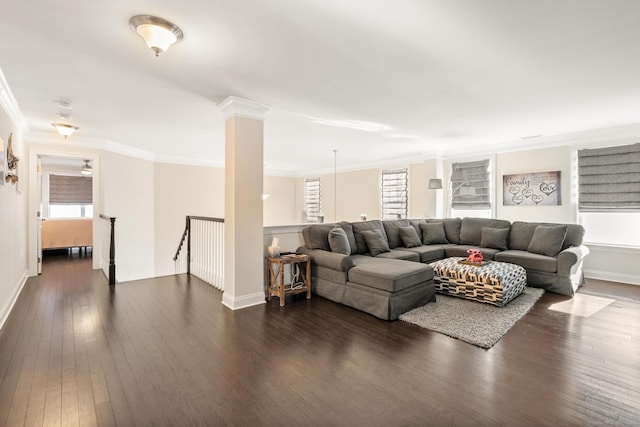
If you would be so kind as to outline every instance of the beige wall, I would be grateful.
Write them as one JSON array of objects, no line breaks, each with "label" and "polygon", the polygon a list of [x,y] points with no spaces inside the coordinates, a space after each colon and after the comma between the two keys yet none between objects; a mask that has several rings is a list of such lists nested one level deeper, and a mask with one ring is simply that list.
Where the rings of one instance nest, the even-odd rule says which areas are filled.
[{"label": "beige wall", "polygon": [[0,111],[0,137],[4,141],[3,154],[5,154],[9,135],[13,131],[13,152],[20,158],[18,179],[24,180],[21,185],[22,192],[17,192],[17,185],[4,182],[4,185],[0,185],[0,310],[0,329],[6,320],[26,280],[28,271],[27,249],[28,244],[27,209],[28,199],[27,182],[26,151],[19,131],[1,108]]},{"label": "beige wall", "polygon": [[115,230],[116,248],[116,280],[120,282],[153,277],[155,273],[154,265],[155,245],[154,180],[154,162],[105,151],[102,156],[102,177],[103,189],[102,193],[104,214],[117,218]]},{"label": "beige wall", "polygon": [[300,215],[296,215],[297,210],[297,179],[292,177],[264,176],[263,188],[265,193],[270,195],[263,203],[263,225],[268,226],[287,225],[294,224],[300,221]]},{"label": "beige wall", "polygon": [[161,163],[154,163],[154,214],[155,258],[154,263],[156,276],[170,275],[175,273],[173,258],[180,238],[185,228],[185,219],[187,215],[213,217],[220,218],[224,217],[224,168]]}]

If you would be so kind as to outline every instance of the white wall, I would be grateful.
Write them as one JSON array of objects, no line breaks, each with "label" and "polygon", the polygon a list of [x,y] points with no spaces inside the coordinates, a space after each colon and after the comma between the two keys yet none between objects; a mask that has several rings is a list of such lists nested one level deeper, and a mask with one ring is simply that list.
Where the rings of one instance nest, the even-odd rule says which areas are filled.
[{"label": "white wall", "polygon": [[[577,206],[571,191],[574,181],[572,170],[572,150],[570,146],[496,154],[496,217],[512,221],[553,222],[564,223],[577,223]],[[557,206],[503,206],[503,175],[542,172],[549,172],[552,171],[561,171],[561,205]]]},{"label": "white wall", "polygon": [[1,108],[0,111],[0,137],[4,142],[4,155],[9,135],[13,131],[13,152],[20,158],[18,179],[23,180],[21,186],[22,192],[17,192],[17,185],[4,182],[4,186],[0,184],[0,328],[2,328],[26,280],[28,271],[27,249],[28,244],[27,209],[28,202],[27,191],[27,171],[24,144],[19,131]]},{"label": "white wall", "polygon": [[102,197],[102,213],[112,217],[116,217],[115,236],[116,244],[116,280],[120,282],[154,277],[155,242],[154,185],[154,162],[135,158],[110,152],[104,152],[102,156],[101,181],[103,186]]}]

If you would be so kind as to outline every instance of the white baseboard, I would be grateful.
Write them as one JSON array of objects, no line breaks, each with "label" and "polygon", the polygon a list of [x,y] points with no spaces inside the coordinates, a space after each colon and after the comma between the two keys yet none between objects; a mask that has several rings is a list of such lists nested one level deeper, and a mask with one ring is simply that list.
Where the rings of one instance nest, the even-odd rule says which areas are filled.
[{"label": "white baseboard", "polygon": [[248,295],[237,297],[230,296],[228,292],[223,292],[222,304],[233,310],[237,310],[254,306],[262,304],[265,304],[265,296],[264,292],[260,292]]},{"label": "white baseboard", "polygon": [[616,282],[634,285],[640,285],[640,279],[638,276],[613,272],[598,270],[588,270],[584,269],[584,274],[586,278]]},{"label": "white baseboard", "polygon": [[28,276],[28,272],[26,269],[22,274],[14,288],[14,292],[13,293],[7,302],[0,310],[0,331],[3,327],[8,318],[20,294],[26,283]]}]

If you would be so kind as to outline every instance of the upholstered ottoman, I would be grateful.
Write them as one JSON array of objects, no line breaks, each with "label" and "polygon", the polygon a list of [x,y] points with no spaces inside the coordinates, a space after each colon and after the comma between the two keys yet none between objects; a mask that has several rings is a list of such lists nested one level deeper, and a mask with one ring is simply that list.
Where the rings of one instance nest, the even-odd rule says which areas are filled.
[{"label": "upholstered ottoman", "polygon": [[526,269],[514,264],[494,261],[490,261],[482,266],[476,266],[457,263],[465,257],[452,257],[431,263],[434,270],[434,282],[436,292],[443,294],[474,300],[499,306],[503,306],[522,293],[526,285]]}]

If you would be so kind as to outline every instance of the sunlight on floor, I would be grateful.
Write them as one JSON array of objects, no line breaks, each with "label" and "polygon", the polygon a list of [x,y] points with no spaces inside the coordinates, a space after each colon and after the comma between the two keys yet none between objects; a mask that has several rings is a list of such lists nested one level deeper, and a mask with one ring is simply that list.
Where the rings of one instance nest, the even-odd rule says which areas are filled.
[{"label": "sunlight on floor", "polygon": [[596,313],[615,301],[615,299],[606,298],[582,294],[575,294],[573,298],[567,301],[554,304],[549,307],[549,310],[552,310],[584,317],[589,317]]}]

